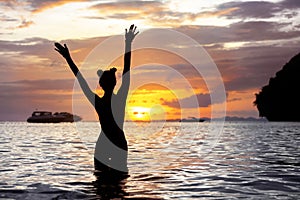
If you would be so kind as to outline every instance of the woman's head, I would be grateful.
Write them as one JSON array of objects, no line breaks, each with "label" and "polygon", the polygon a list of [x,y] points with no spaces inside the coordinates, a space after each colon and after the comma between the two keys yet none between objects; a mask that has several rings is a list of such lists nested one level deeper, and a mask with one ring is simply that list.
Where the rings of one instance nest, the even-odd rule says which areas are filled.
[{"label": "woman's head", "polygon": [[112,68],[109,70],[104,70],[106,71],[98,70],[97,73],[99,77],[99,84],[103,89],[105,91],[113,90],[116,84],[116,78],[115,73],[117,70],[116,68]]}]

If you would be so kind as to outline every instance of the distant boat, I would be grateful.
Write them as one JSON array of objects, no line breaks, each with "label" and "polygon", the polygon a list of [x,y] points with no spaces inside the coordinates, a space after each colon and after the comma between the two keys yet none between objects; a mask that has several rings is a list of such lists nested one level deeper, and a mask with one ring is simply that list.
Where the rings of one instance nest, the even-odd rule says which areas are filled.
[{"label": "distant boat", "polygon": [[181,122],[204,122],[205,120],[200,118],[190,117],[192,118],[187,118],[179,120]]},{"label": "distant boat", "polygon": [[52,112],[46,111],[34,111],[31,116],[27,119],[27,122],[34,123],[53,123],[68,122],[72,122],[81,121],[82,119],[80,116],[74,115],[70,113],[66,112],[55,112],[53,115]]}]

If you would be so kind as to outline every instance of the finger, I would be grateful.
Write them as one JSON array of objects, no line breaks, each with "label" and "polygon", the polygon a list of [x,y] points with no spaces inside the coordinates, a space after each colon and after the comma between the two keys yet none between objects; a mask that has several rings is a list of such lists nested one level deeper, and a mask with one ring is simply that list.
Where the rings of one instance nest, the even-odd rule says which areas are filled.
[{"label": "finger", "polygon": [[59,43],[55,43],[56,48],[60,49],[61,47],[62,49],[62,45]]},{"label": "finger", "polygon": [[135,33],[134,36],[136,36],[139,32],[139,31]]},{"label": "finger", "polygon": [[64,50],[64,47],[61,45],[57,45],[56,48],[60,51]]},{"label": "finger", "polygon": [[67,50],[68,48],[66,44],[65,43],[64,46]]},{"label": "finger", "polygon": [[135,26],[133,30],[133,34],[135,32],[137,27]]},{"label": "finger", "polygon": [[131,30],[134,28],[134,24],[133,23],[130,27],[130,31]]},{"label": "finger", "polygon": [[60,53],[60,50],[56,48],[54,48],[54,50]]}]

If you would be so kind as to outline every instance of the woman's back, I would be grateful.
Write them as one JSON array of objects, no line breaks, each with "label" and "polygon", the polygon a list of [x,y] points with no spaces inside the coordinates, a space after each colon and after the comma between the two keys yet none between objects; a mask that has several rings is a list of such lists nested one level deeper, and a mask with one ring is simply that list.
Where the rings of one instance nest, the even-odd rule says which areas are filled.
[{"label": "woman's back", "polygon": [[124,115],[125,109],[125,103],[122,101],[126,101],[126,99],[122,99],[118,98],[118,96],[113,94],[111,98],[111,99],[100,98],[99,96],[95,95],[95,108],[97,112],[99,119],[101,127],[101,134],[105,134],[106,137],[114,144],[118,147],[126,151],[127,151],[127,144],[123,130]]}]

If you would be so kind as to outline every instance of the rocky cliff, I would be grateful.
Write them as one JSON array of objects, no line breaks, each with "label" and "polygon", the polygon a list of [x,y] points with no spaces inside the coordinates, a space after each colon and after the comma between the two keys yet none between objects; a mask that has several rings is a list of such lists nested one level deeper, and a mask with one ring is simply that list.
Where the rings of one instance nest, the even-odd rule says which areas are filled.
[{"label": "rocky cliff", "polygon": [[300,121],[300,65],[300,53],[293,57],[289,62],[285,64],[281,70],[277,72],[275,77],[270,78],[268,85],[264,86],[258,94],[256,94],[256,99],[253,104],[257,107],[260,117],[266,117],[270,121]]}]

